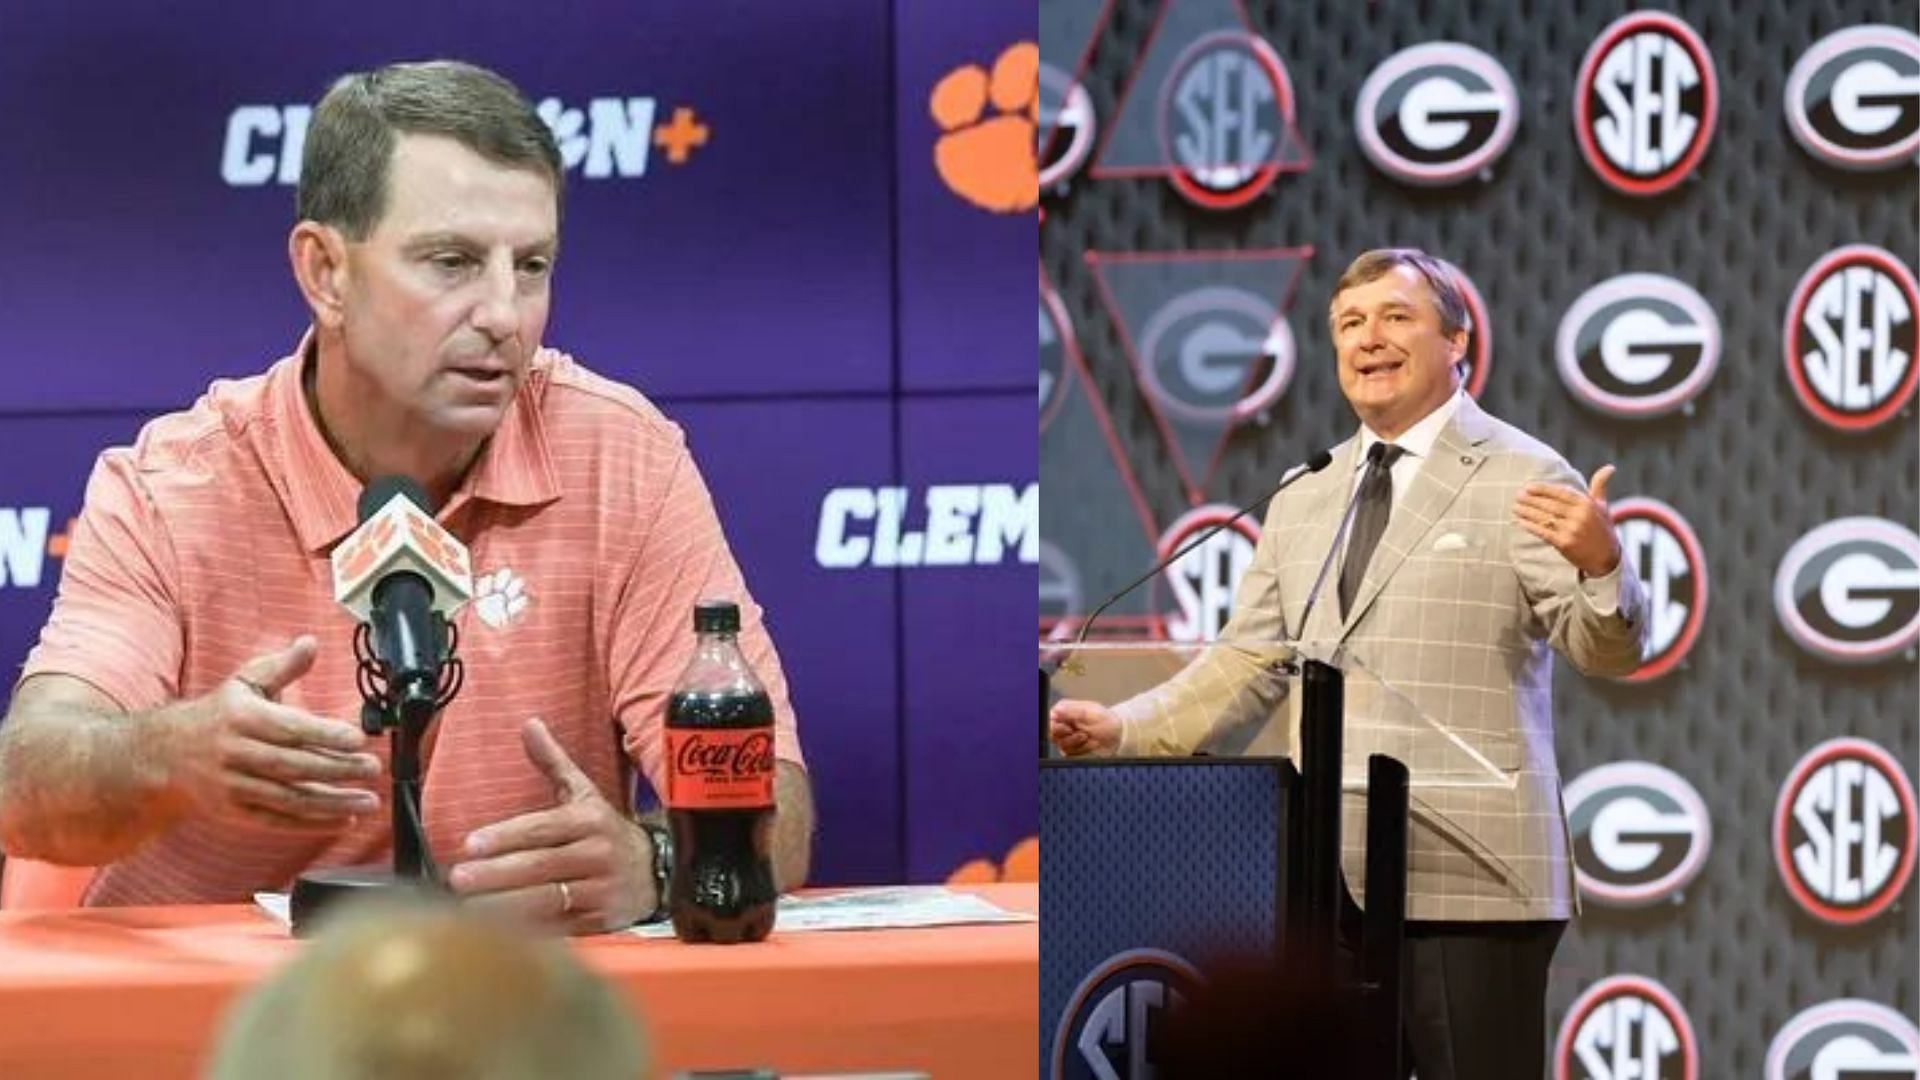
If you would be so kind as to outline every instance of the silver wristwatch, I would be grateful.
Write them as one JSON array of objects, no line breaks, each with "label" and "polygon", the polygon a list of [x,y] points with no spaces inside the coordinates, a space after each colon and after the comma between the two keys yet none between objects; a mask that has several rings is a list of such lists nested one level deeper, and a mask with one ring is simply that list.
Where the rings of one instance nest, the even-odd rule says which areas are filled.
[{"label": "silver wristwatch", "polygon": [[674,845],[670,829],[651,822],[640,822],[641,827],[651,841],[653,849],[652,864],[652,874],[656,892],[656,908],[640,921],[646,923],[658,922],[668,917],[670,910],[669,893],[674,863]]}]

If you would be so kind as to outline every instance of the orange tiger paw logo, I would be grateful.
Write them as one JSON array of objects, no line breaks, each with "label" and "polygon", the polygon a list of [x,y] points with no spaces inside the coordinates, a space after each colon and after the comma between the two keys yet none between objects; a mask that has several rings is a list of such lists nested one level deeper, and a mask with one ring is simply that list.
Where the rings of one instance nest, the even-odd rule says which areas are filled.
[{"label": "orange tiger paw logo", "polygon": [[944,133],[934,148],[935,165],[946,184],[959,196],[978,207],[998,213],[1018,213],[1033,209],[1038,203],[1037,121],[1038,115],[1038,47],[1032,42],[1019,42],[1005,50],[996,61],[990,75],[979,66],[968,64],[948,73],[934,88],[930,102],[931,115]]},{"label": "orange tiger paw logo", "polygon": [[1023,839],[1007,852],[1003,861],[997,863],[989,858],[972,859],[956,868],[949,874],[946,883],[950,885],[987,884],[1002,882],[1026,883],[1037,882],[1039,873],[1039,841],[1037,835]]}]

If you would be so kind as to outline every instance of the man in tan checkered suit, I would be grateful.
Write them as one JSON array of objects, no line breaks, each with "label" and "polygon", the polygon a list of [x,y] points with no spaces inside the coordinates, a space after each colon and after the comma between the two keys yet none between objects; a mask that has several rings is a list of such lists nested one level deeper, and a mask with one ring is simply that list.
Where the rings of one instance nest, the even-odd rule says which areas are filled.
[{"label": "man in tan checkered suit", "polygon": [[[1459,754],[1435,731],[1387,740],[1363,731],[1371,706],[1365,676],[1349,676],[1348,773],[1374,749],[1405,759],[1415,775],[1409,835],[1406,1056],[1422,1080],[1538,1078],[1544,1057],[1547,964],[1577,904],[1553,741],[1550,680],[1555,649],[1584,674],[1625,675],[1639,664],[1647,626],[1645,591],[1620,554],[1605,503],[1608,465],[1588,484],[1551,448],[1483,412],[1460,388],[1469,331],[1465,301],[1450,266],[1409,248],[1360,255],[1335,287],[1330,313],[1341,387],[1363,425],[1334,451],[1332,465],[1276,496],[1222,638],[1333,644],[1473,749],[1494,773],[1491,787],[1422,788],[1422,770]],[[1162,686],[1109,710],[1089,702],[1063,701],[1051,712],[1052,739],[1067,754],[1183,755],[1248,719],[1286,725],[1285,686],[1255,653],[1221,644]],[[1343,871],[1352,897],[1364,891],[1364,801],[1350,793],[1343,817]],[[1309,611],[1306,606],[1351,503],[1353,518]],[[1349,900],[1342,933],[1351,938],[1358,911]]]}]

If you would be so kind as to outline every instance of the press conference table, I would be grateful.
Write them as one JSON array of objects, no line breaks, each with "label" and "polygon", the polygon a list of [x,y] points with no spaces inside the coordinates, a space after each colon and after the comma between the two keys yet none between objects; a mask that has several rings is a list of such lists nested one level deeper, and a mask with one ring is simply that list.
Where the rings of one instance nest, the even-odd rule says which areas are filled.
[{"label": "press conference table", "polygon": [[[920,1068],[940,1079],[1032,1076],[1038,1039],[1038,924],[1024,923],[927,929],[779,934],[756,946],[695,946],[616,935],[574,940],[581,960],[619,986],[644,1018],[658,1077],[677,1069],[761,1065],[791,1072]],[[0,1076],[8,1080],[190,1077],[201,1067],[226,1007],[300,949],[282,925],[250,906],[209,906],[0,912]],[[1029,884],[955,886],[1009,909],[1038,914],[1037,886]]]}]

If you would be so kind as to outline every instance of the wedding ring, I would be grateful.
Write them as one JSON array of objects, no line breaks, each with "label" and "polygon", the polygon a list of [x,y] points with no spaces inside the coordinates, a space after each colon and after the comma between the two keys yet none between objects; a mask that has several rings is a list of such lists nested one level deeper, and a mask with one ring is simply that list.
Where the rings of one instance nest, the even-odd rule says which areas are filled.
[{"label": "wedding ring", "polygon": [[574,908],[568,883],[562,881],[556,883],[558,887],[561,901],[560,914],[569,914]]}]

